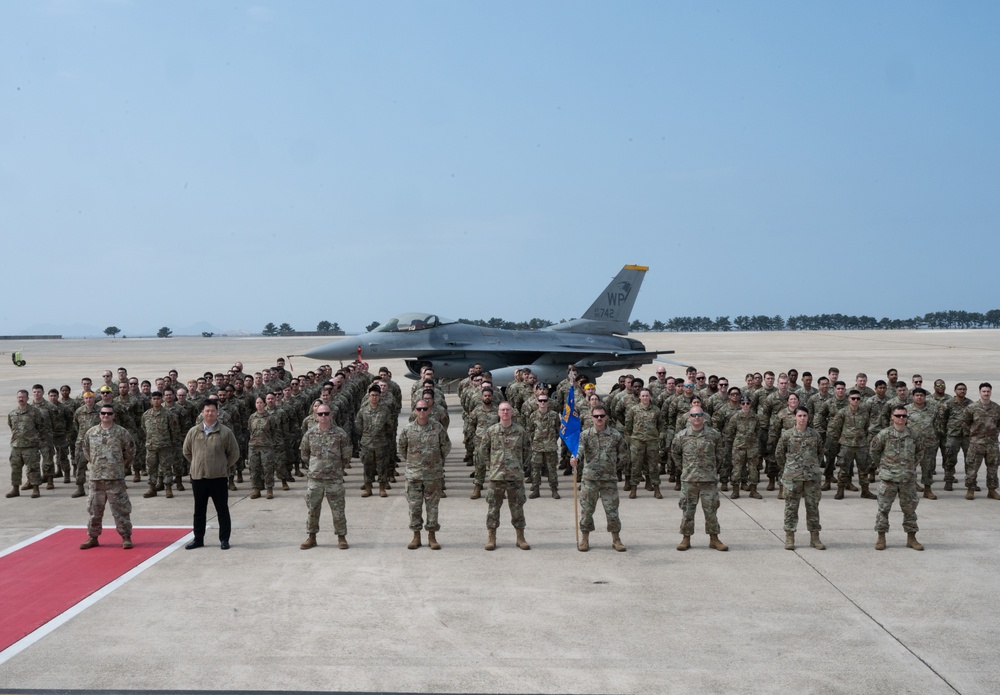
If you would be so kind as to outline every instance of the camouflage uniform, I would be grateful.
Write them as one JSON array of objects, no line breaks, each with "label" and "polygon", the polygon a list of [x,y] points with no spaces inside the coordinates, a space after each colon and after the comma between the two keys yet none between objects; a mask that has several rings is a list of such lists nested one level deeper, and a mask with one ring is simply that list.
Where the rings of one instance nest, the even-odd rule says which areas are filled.
[{"label": "camouflage uniform", "polygon": [[818,507],[821,496],[820,488],[822,477],[821,459],[822,453],[822,442],[818,433],[811,428],[801,431],[794,427],[783,431],[776,445],[775,455],[782,472],[781,482],[784,488],[785,501],[784,516],[784,529],[786,533],[793,533],[797,530],[799,501],[801,497],[805,501],[807,528],[810,532],[821,530],[819,511]]},{"label": "camouflage uniform", "polygon": [[359,409],[355,418],[355,427],[361,434],[360,444],[365,483],[373,483],[377,481],[382,485],[388,483],[391,470],[391,446],[394,427],[391,409],[383,404],[373,408],[367,401]]},{"label": "camouflage uniform", "polygon": [[987,488],[995,491],[998,486],[998,461],[1000,454],[998,447],[998,432],[1000,432],[1000,405],[992,401],[985,405],[980,400],[967,407],[964,413],[964,420],[969,428],[970,436],[969,456],[966,460],[966,487],[974,489],[979,469],[985,458],[987,473]]},{"label": "camouflage uniform", "polygon": [[936,409],[929,403],[923,408],[917,408],[913,402],[906,406],[908,415],[907,426],[916,436],[917,445],[916,454],[917,461],[920,471],[920,482],[925,488],[933,484],[933,471],[937,450],[937,434],[935,428],[935,421]]},{"label": "camouflage uniform", "polygon": [[346,537],[347,527],[345,510],[344,465],[350,461],[352,450],[352,444],[349,436],[339,427],[332,425],[330,429],[324,432],[318,427],[311,428],[303,435],[300,447],[301,461],[308,466],[307,483],[305,498],[308,512],[307,521],[307,534],[315,534],[319,532],[319,520],[324,496],[328,502],[333,516],[335,534]]},{"label": "camouflage uniform", "polygon": [[247,428],[249,433],[248,454],[248,464],[252,488],[256,490],[273,489],[274,483],[277,448],[272,430],[274,423],[267,411],[261,413],[255,411],[250,417]]},{"label": "camouflage uniform", "polygon": [[621,529],[619,513],[619,497],[617,487],[617,470],[622,461],[628,460],[628,448],[622,435],[610,426],[599,433],[592,426],[581,433],[579,443],[579,465],[583,465],[580,530],[588,533],[595,530],[593,515],[599,497],[601,501],[607,521],[607,531],[618,534]]},{"label": "camouflage uniform", "polygon": [[107,430],[98,425],[91,427],[83,436],[82,451],[90,466],[90,490],[88,498],[88,511],[90,515],[88,531],[90,538],[96,538],[102,533],[102,522],[105,506],[110,505],[116,524],[116,529],[123,539],[130,539],[132,531],[131,515],[131,504],[126,490],[125,475],[133,467],[136,449],[135,442],[125,428],[115,424]]},{"label": "camouflage uniform", "polygon": [[938,425],[945,438],[945,454],[943,464],[946,485],[953,484],[956,480],[955,476],[959,450],[963,455],[963,461],[968,460],[970,441],[968,425],[964,418],[964,410],[972,404],[972,399],[954,397],[946,401],[939,412]]},{"label": "camouflage uniform", "polygon": [[672,455],[681,468],[681,477],[682,485],[679,506],[682,511],[682,519],[680,531],[683,536],[692,536],[694,531],[694,517],[697,505],[700,499],[705,519],[705,530],[707,534],[716,535],[720,533],[717,511],[719,505],[718,470],[724,461],[723,440],[718,431],[706,425],[701,431],[695,431],[689,426],[674,437],[672,444]]},{"label": "camouflage uniform", "polygon": [[99,424],[100,420],[99,415],[100,406],[96,404],[89,411],[85,404],[79,407],[74,414],[75,426],[78,434],[75,445],[77,465],[75,482],[78,486],[82,486],[86,483],[88,467],[88,461],[83,452],[83,438],[87,431],[92,427]]},{"label": "camouflage uniform", "polygon": [[525,499],[523,469],[531,454],[531,443],[528,434],[524,428],[513,422],[508,428],[498,422],[485,430],[481,447],[484,459],[489,462],[488,476],[490,483],[487,495],[488,506],[487,529],[497,529],[499,525],[499,512],[506,495],[511,515],[512,524],[515,529],[524,529],[526,525],[523,509]]},{"label": "camouflage uniform", "polygon": [[725,485],[732,480],[737,485],[744,481],[732,478],[733,469],[732,442],[726,433],[728,422],[731,418],[742,411],[738,406],[733,406],[725,395],[725,400],[717,403],[712,415],[713,427],[723,435],[725,460],[720,471],[720,481]]},{"label": "camouflage uniform", "polygon": [[650,484],[655,488],[659,488],[661,481],[659,471],[659,441],[663,427],[663,421],[661,411],[651,404],[644,406],[638,401],[637,404],[629,408],[624,420],[624,433],[627,438],[629,455],[620,461],[623,466],[630,461],[631,465],[627,478],[633,486],[640,484],[645,473]]},{"label": "camouflage uniform", "polygon": [[40,458],[40,448],[46,440],[46,427],[45,414],[28,404],[24,409],[16,408],[8,414],[8,425],[11,431],[11,448],[10,459],[12,484],[15,490],[21,485],[22,469],[27,466],[27,483],[34,488],[41,484]]},{"label": "camouflage uniform", "polygon": [[475,447],[474,452],[474,483],[483,486],[485,482],[489,461],[482,449],[486,430],[493,425],[499,423],[499,416],[496,403],[492,404],[488,407],[481,403],[472,410],[469,416],[469,427],[473,435]]},{"label": "camouflage uniform", "polygon": [[175,414],[162,407],[151,408],[142,414],[141,424],[145,437],[145,444],[147,452],[146,463],[150,485],[156,485],[161,479],[165,486],[173,486],[174,477],[181,478],[183,470],[176,458],[178,447],[183,441]]},{"label": "camouflage uniform", "polygon": [[545,411],[535,410],[527,420],[526,427],[531,443],[531,491],[533,497],[538,496],[543,468],[547,473],[550,490],[556,494],[558,487],[558,469],[557,465],[560,419],[556,413],[550,410]]},{"label": "camouflage uniform", "polygon": [[878,508],[874,531],[884,533],[889,530],[888,517],[893,502],[898,494],[900,507],[904,515],[903,528],[906,533],[914,533],[918,531],[916,511],[918,500],[915,483],[916,453],[916,438],[910,430],[897,431],[891,426],[880,431],[871,441],[870,448],[872,464],[878,471],[880,481],[877,504]]},{"label": "camouflage uniform", "polygon": [[[444,462],[451,449],[451,443],[446,430],[437,421],[429,420],[427,424],[410,423],[400,432],[397,442],[397,450],[405,463],[406,493],[410,519],[409,528],[417,533],[421,528],[436,533],[440,528],[438,521],[439,504],[444,476]],[[426,505],[427,519],[425,526],[421,514]]]},{"label": "camouflage uniform", "polygon": [[73,426],[72,411],[69,406],[61,403],[56,404],[50,403],[50,409],[53,443],[57,474],[61,474],[65,482],[69,482],[70,470],[69,454],[70,450],[69,443],[69,436]]},{"label": "camouflage uniform", "polygon": [[726,443],[731,443],[732,479],[734,485],[741,483],[745,478],[751,486],[755,486],[759,483],[761,463],[759,448],[759,424],[756,416],[752,411],[744,415],[742,410],[734,414],[726,424],[725,437]]},{"label": "camouflage uniform", "polygon": [[854,413],[849,406],[838,411],[829,426],[827,441],[835,441],[839,446],[837,463],[839,467],[838,486],[847,486],[851,481],[851,467],[856,464],[860,481],[867,486],[869,469],[868,462],[868,438],[869,414],[867,410],[861,407]]},{"label": "camouflage uniform", "polygon": [[783,433],[795,427],[795,413],[785,405],[779,410],[773,411],[770,420],[767,448],[773,454],[767,462],[766,474],[779,479],[782,475],[782,467],[780,461],[774,452]]}]

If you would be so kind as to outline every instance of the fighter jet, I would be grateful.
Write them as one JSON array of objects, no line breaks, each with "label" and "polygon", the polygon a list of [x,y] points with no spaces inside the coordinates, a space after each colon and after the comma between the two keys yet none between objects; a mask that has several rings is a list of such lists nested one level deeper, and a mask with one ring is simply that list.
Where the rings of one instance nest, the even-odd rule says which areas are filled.
[{"label": "fighter jet", "polygon": [[508,383],[517,368],[530,367],[542,382],[555,383],[566,377],[568,366],[573,365],[582,373],[595,378],[606,372],[623,369],[633,369],[653,362],[659,354],[670,354],[674,351],[649,352],[640,341],[628,337],[629,317],[648,266],[625,265],[581,317],[538,330],[504,330],[468,324],[425,313],[405,313],[393,317],[366,334],[344,338],[306,352],[304,356],[319,360],[353,360],[404,359],[410,378],[418,378],[421,366],[433,365],[437,379],[459,379],[467,376],[469,367],[477,363],[492,373],[496,383]]}]

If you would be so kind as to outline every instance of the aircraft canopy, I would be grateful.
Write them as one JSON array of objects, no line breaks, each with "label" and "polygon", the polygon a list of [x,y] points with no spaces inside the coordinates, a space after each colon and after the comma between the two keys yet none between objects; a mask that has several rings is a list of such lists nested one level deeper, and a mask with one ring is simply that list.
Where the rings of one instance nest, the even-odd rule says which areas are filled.
[{"label": "aircraft canopy", "polygon": [[390,333],[415,331],[428,329],[447,324],[456,323],[455,321],[431,314],[419,313],[404,313],[391,318],[377,327],[373,332],[381,332]]}]

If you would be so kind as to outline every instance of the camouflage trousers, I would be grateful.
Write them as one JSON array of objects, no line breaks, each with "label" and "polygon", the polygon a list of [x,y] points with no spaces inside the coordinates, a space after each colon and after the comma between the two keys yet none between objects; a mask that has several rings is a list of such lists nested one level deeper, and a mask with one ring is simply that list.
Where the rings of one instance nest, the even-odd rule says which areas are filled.
[{"label": "camouflage trousers", "polygon": [[176,449],[169,448],[147,449],[146,463],[150,484],[154,484],[162,479],[164,485],[174,485],[174,477],[181,479],[183,472],[176,459]]},{"label": "camouflage trousers", "polygon": [[660,485],[659,462],[659,440],[648,441],[630,437],[629,444],[629,449],[631,468],[629,480],[636,484],[641,483],[644,473],[655,487]]},{"label": "camouflage trousers", "polygon": [[90,536],[96,538],[102,533],[102,522],[106,505],[110,507],[114,518],[117,531],[122,538],[130,537],[132,532],[132,524],[130,518],[132,507],[127,492],[125,480],[91,480],[87,506],[90,517],[88,525],[88,532]]},{"label": "camouflage trousers", "polygon": [[978,438],[970,441],[968,456],[966,460],[966,487],[971,488],[975,487],[979,469],[984,460],[986,464],[987,488],[992,489],[998,488],[998,459],[1000,459],[1000,449],[996,440],[989,441]]},{"label": "camouflage trousers", "polygon": [[248,461],[252,488],[259,490],[274,488],[275,472],[275,449],[272,447],[249,445],[248,452]]},{"label": "camouflage trousers", "polygon": [[136,447],[136,452],[133,464],[133,471],[138,472],[142,470],[146,470],[146,459],[145,430],[141,427],[135,430],[128,430],[133,437]]},{"label": "camouflage trousers", "polygon": [[945,482],[955,482],[958,456],[960,451],[963,455],[963,462],[967,461],[969,457],[970,443],[970,437],[953,437],[949,436],[946,440],[945,453],[943,461],[943,465],[945,476]]},{"label": "camouflage trousers", "polygon": [[526,499],[523,481],[519,480],[510,480],[508,481],[490,481],[487,491],[488,512],[487,517],[487,529],[497,529],[499,525],[500,510],[506,496],[509,505],[512,525],[515,529],[524,529],[526,525],[523,508]]},{"label": "camouflage trousers", "polygon": [[391,470],[390,448],[386,445],[378,446],[362,446],[361,451],[361,460],[363,465],[364,479],[365,483],[384,482],[389,482],[389,477]]},{"label": "camouflage trousers", "polygon": [[558,489],[558,477],[557,452],[553,451],[551,452],[533,452],[531,459],[531,484],[532,490],[539,490],[541,483],[541,479],[543,470],[546,472],[550,488],[554,491]]},{"label": "camouflage trousers", "polygon": [[924,487],[933,484],[933,471],[936,463],[937,447],[936,440],[925,445],[918,444],[916,448],[916,455],[921,477],[921,483]]},{"label": "camouflage trousers", "polygon": [[619,514],[619,496],[616,481],[582,480],[580,531],[589,532],[595,531],[593,516],[599,497],[602,503],[607,522],[607,531],[617,534],[622,529]]},{"label": "camouflage trousers", "polygon": [[345,490],[343,482],[319,479],[308,478],[305,498],[307,509],[307,533],[314,534],[319,533],[319,522],[323,499],[326,498],[332,513],[335,533],[339,536],[347,534],[347,526],[345,510]]},{"label": "camouflage trousers", "polygon": [[784,512],[784,531],[794,533],[797,529],[799,512],[800,498],[805,500],[807,530],[812,531],[821,531],[819,508],[819,504],[821,497],[821,481],[783,481],[785,501]]},{"label": "camouflage trousers", "polygon": [[859,480],[867,482],[866,476],[869,470],[869,456],[867,447],[840,445],[837,457],[837,464],[839,469],[837,477],[837,484],[846,486],[852,480],[852,467],[856,467]]},{"label": "camouflage trousers", "polygon": [[[441,529],[438,520],[438,514],[442,485],[442,479],[423,479],[421,480],[407,480],[405,492],[409,510],[410,523],[409,529],[416,532],[422,529],[435,532]],[[424,526],[422,514],[424,507],[426,507],[427,517],[427,522]]]},{"label": "camouflage trousers", "polygon": [[28,483],[33,486],[41,485],[40,452],[37,447],[12,447],[10,455],[11,479],[13,487],[20,487],[22,478],[22,469],[27,467],[26,475]]},{"label": "camouflage trousers", "polygon": [[85,485],[87,481],[88,461],[81,455],[77,457],[75,476],[75,483],[79,486]]},{"label": "camouflage trousers", "polygon": [[839,443],[827,442],[824,451],[824,457],[825,461],[824,470],[824,474],[825,478],[832,479],[836,471],[836,465],[840,451],[840,447]]},{"label": "camouflage trousers", "polygon": [[736,485],[746,482],[753,485],[759,484],[760,475],[761,461],[758,449],[749,447],[734,447],[731,453],[732,469],[731,480]]},{"label": "camouflage trousers", "polygon": [[488,463],[485,457],[482,449],[481,442],[477,441],[475,445],[473,457],[474,465],[474,483],[485,487],[485,479]]},{"label": "camouflage trousers", "polygon": [[720,478],[720,482],[727,483],[732,480],[733,468],[732,442],[725,439],[723,444],[724,450],[723,462],[719,466],[717,471]]},{"label": "camouflage trousers", "polygon": [[889,529],[888,516],[894,501],[898,495],[900,508],[903,514],[903,530],[908,533],[914,533],[918,531],[916,510],[919,499],[916,492],[915,479],[905,482],[897,482],[880,480],[878,485],[877,510],[875,532],[886,533]]},{"label": "camouflage trousers", "polygon": [[42,444],[39,448],[42,461],[41,464],[41,474],[44,480],[49,474],[54,476],[56,471],[54,457],[54,453],[55,449],[53,445],[46,444]]},{"label": "camouflage trousers", "polygon": [[680,528],[681,535],[688,536],[693,535],[695,526],[694,517],[700,499],[705,519],[705,532],[710,535],[720,533],[720,528],[717,516],[717,510],[720,504],[719,497],[718,483],[714,482],[683,482],[678,503],[682,513],[682,520]]},{"label": "camouflage trousers", "polygon": [[69,446],[64,434],[61,438],[57,436],[55,440],[56,475],[60,474],[64,476],[70,476],[70,465]]}]

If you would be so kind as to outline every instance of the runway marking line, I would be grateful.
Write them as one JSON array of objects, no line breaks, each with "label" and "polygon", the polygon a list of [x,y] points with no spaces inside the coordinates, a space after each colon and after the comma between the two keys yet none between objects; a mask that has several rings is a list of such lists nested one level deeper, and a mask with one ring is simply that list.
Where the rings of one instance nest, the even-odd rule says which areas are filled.
[{"label": "runway marking line", "polygon": [[134,527],[132,539],[135,547],[128,551],[121,549],[121,539],[112,526],[101,534],[102,545],[83,551],[78,546],[87,539],[86,527],[59,526],[44,532],[0,552],[0,641],[0,665],[60,626],[181,546],[191,534],[190,527]]}]

